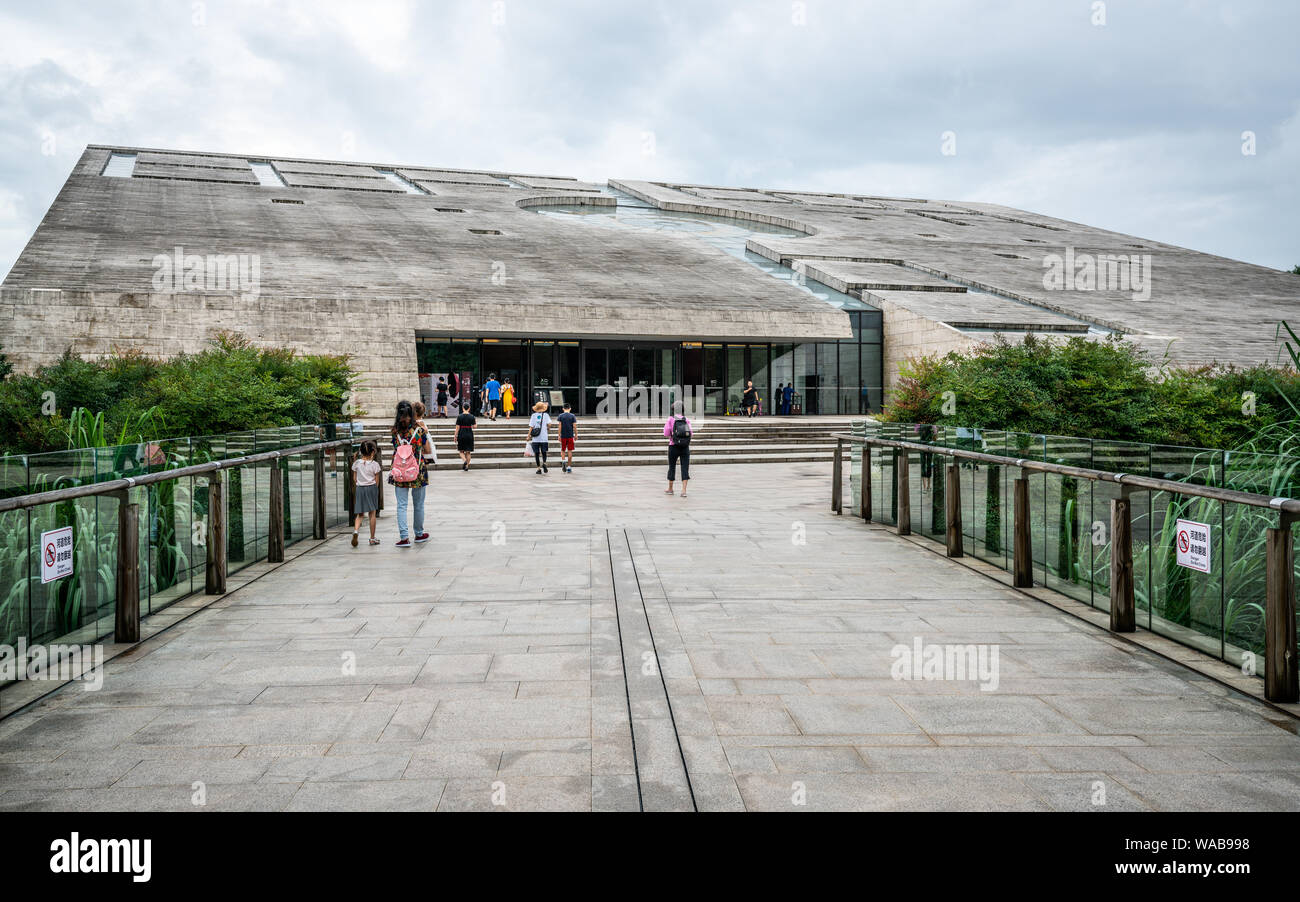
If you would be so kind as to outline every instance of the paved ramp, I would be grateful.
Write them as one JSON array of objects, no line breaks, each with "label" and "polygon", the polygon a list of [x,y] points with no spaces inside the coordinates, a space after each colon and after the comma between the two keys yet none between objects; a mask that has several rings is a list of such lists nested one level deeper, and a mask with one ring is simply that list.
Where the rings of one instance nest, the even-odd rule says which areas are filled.
[{"label": "paved ramp", "polygon": [[[665,496],[658,468],[594,468],[540,476],[520,471],[438,472],[428,508],[434,541],[407,551],[396,549],[391,499],[381,524],[384,546],[352,548],[343,535],[241,589],[108,666],[102,691],[72,686],[0,724],[0,809],[119,810],[245,809],[512,810],[1292,809],[1300,806],[1300,741],[1291,718],[886,532],[828,512],[828,464],[699,466],[689,497]],[[996,679],[894,679],[898,646],[997,652]]]}]

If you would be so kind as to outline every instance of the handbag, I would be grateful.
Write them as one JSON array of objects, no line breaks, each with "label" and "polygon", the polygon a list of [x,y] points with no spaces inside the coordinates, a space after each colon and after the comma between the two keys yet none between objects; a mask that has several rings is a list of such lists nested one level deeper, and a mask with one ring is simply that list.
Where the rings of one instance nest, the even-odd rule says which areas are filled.
[{"label": "handbag", "polygon": [[541,418],[545,415],[539,413],[536,415],[537,419],[537,425],[532,426],[530,430],[530,439],[535,438],[541,434],[543,419]]}]

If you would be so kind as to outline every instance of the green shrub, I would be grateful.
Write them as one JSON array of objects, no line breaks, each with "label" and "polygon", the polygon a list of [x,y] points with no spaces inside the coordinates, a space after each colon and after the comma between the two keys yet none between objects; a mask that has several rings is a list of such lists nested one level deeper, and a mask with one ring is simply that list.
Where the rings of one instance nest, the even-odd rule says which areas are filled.
[{"label": "green shrub", "polygon": [[12,375],[0,382],[0,452],[30,453],[96,444],[208,434],[308,423],[343,420],[345,399],[357,377],[347,357],[300,355],[284,349],[257,348],[237,333],[223,333],[204,351],[156,361],[138,353],[119,353],[97,361],[86,361],[68,351],[60,360],[29,375]]},{"label": "green shrub", "polygon": [[1000,337],[971,351],[910,360],[900,368],[900,380],[882,418],[895,422],[943,423],[955,426],[977,426],[1023,432],[1218,448],[1235,448],[1263,433],[1287,436],[1300,424],[1300,376],[1292,366],[1240,368],[1218,365],[1188,369],[1157,365],[1138,347],[1117,337],[1095,341],[1076,336],[1060,342],[1029,336],[1016,345]]}]

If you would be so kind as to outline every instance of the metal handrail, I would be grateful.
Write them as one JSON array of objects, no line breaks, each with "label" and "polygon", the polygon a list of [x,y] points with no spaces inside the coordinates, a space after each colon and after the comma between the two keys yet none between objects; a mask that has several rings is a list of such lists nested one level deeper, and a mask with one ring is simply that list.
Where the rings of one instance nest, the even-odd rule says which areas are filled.
[{"label": "metal handrail", "polygon": [[169,470],[161,470],[136,477],[126,477],[78,486],[0,499],[0,513],[30,508],[44,504],[60,502],[98,495],[116,493],[132,488],[145,486],[174,479],[205,475],[217,471],[269,461],[284,457],[355,444],[354,439],[339,439],[239,457],[207,462]]},{"label": "metal handrail", "polygon": [[1110,472],[1037,460],[1032,458],[1018,458],[972,451],[946,446],[840,433],[833,433],[830,437],[850,442],[949,456],[1096,481],[1110,482],[1136,489],[1172,492],[1220,501],[1273,509],[1290,514],[1300,514],[1300,500],[1275,497],[1240,491],[1120,472]]},{"label": "metal handrail", "polygon": [[[1110,630],[1120,633],[1136,631],[1136,618],[1130,493],[1134,491],[1161,491],[1277,511],[1277,526],[1265,528],[1265,698],[1271,702],[1300,702],[1300,649],[1297,645],[1294,555],[1291,526],[1300,520],[1300,500],[1136,475],[972,451],[940,445],[833,432],[837,444],[833,464],[831,508],[837,514],[843,514],[843,452],[845,443],[862,445],[863,475],[859,485],[861,518],[868,523],[872,518],[871,448],[877,447],[942,456],[953,459],[946,466],[945,516],[947,557],[964,557],[959,459],[1020,468],[1022,473],[1014,482],[1013,586],[1020,588],[1034,587],[1030,521],[1030,493],[1026,470],[1118,485],[1120,497],[1110,500]],[[897,455],[894,492],[897,506],[896,528],[899,535],[911,535],[910,454]]]},{"label": "metal handrail", "polygon": [[[140,642],[139,580],[139,504],[131,501],[129,490],[177,479],[204,476],[208,478],[209,510],[206,541],[205,593],[225,594],[227,573],[227,527],[223,501],[225,470],[315,453],[317,462],[313,492],[313,539],[322,540],[327,536],[327,508],[324,451],[340,448],[348,448],[345,497],[350,520],[355,503],[355,475],[351,468],[351,448],[360,441],[356,436],[197,464],[131,477],[0,499],[0,513],[28,509],[41,505],[103,495],[113,496],[118,502],[118,532],[116,574],[115,642],[128,643]],[[267,549],[267,563],[284,562],[285,530],[283,472],[280,466],[270,467]]]}]

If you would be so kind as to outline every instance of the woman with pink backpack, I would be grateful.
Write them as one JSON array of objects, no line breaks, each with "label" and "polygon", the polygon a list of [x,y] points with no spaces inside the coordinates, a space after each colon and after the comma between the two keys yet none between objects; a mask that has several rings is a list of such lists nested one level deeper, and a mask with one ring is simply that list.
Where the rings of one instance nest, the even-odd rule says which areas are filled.
[{"label": "woman with pink backpack", "polygon": [[397,404],[395,420],[391,430],[394,453],[387,480],[395,489],[399,535],[398,547],[411,548],[412,541],[407,524],[408,503],[414,506],[413,515],[414,544],[429,541],[429,534],[424,531],[424,504],[428,477],[425,453],[430,451],[430,440],[427,430],[417,419],[410,401],[402,400]]}]

